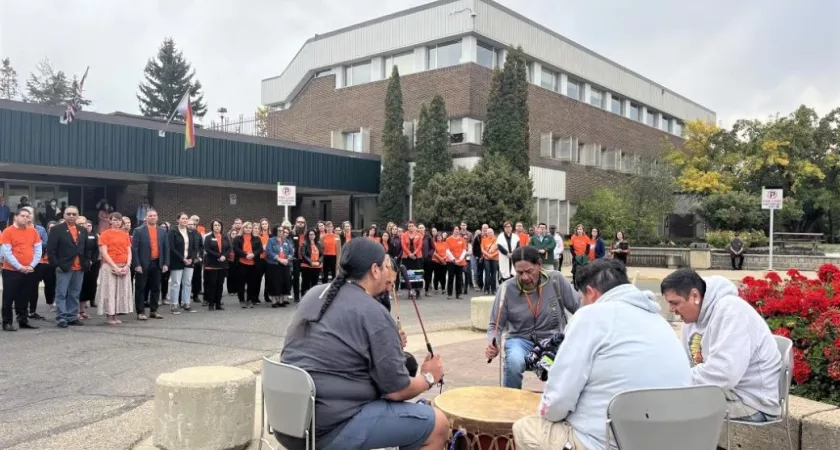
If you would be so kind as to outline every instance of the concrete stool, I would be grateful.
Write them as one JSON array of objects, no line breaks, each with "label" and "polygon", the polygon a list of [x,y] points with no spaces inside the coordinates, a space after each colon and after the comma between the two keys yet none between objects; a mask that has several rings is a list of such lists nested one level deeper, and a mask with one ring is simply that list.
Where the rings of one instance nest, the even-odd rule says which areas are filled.
[{"label": "concrete stool", "polygon": [[474,329],[486,331],[488,329],[488,325],[492,308],[495,298],[494,296],[477,296],[471,298],[470,302],[471,304],[471,324]]},{"label": "concrete stool", "polygon": [[161,375],[156,379],[154,445],[165,450],[230,450],[246,448],[254,437],[256,398],[256,377],[252,372],[238,368],[217,366],[187,368]]}]

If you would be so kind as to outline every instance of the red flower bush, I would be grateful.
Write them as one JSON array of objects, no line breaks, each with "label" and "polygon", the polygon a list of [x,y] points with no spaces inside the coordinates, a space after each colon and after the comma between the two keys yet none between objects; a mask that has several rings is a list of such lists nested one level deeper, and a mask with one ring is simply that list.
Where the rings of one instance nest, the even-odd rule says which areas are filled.
[{"label": "red flower bush", "polygon": [[794,391],[798,394],[816,400],[840,404],[840,268],[826,263],[817,270],[817,279],[810,279],[795,269],[788,270],[786,281],[776,272],[768,272],[763,279],[744,277],[740,290],[741,296],[756,309],[766,321],[774,334],[790,338],[794,343],[794,365],[793,369]]}]

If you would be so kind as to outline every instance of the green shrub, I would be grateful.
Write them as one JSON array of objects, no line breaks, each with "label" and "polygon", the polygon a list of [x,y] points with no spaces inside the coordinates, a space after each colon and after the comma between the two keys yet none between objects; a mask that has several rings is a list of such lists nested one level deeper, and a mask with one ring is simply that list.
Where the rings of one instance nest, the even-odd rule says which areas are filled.
[{"label": "green shrub", "polygon": [[[706,242],[713,247],[719,249],[726,249],[735,236],[735,232],[728,230],[718,230],[714,231],[707,231],[705,235]],[[763,230],[750,230],[748,231],[742,231],[740,237],[746,247],[749,248],[763,247],[768,245],[768,239]]]}]

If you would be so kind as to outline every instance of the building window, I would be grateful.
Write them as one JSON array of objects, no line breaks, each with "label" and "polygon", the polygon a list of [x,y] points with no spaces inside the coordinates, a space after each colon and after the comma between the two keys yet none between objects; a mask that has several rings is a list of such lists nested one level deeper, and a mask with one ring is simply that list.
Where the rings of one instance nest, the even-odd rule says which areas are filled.
[{"label": "building window", "polygon": [[483,42],[478,42],[477,55],[477,63],[487,68],[494,69],[500,66],[501,50]]},{"label": "building window", "polygon": [[361,153],[363,148],[362,143],[362,135],[361,131],[355,131],[353,132],[347,132],[343,133],[344,143],[344,149],[347,150]]},{"label": "building window", "polygon": [[633,120],[637,121],[641,121],[640,112],[639,106],[635,103],[631,103],[630,108],[630,118]]},{"label": "building window", "polygon": [[573,155],[574,138],[560,138],[555,140],[553,148],[553,153],[552,157],[559,160],[566,161],[573,161]]},{"label": "building window", "polygon": [[538,223],[549,223],[549,200],[544,198],[538,200]]},{"label": "building window", "polygon": [[654,112],[650,110],[648,110],[646,114],[645,122],[647,125],[655,127],[656,125],[656,117]]},{"label": "building window", "polygon": [[612,96],[611,103],[611,112],[616,113],[614,114],[622,115],[623,105],[623,100],[619,98],[613,97]]},{"label": "building window", "polygon": [[683,124],[679,121],[675,119],[671,122],[673,123],[673,128],[672,132],[674,135],[681,136],[683,135]]},{"label": "building window", "polygon": [[604,93],[600,90],[595,88],[590,88],[590,98],[589,100],[590,104],[599,108],[603,108]]},{"label": "building window", "polygon": [[454,144],[455,143],[463,143],[465,139],[463,127],[463,120],[459,118],[460,119],[451,119],[449,122],[450,142]]},{"label": "building window", "polygon": [[428,48],[428,69],[435,69],[453,66],[460,63],[461,53],[461,41],[456,41],[433,46]]},{"label": "building window", "polygon": [[557,74],[553,71],[550,70],[543,67],[541,73],[541,86],[545,88],[553,91],[557,91]]},{"label": "building window", "polygon": [[664,116],[662,116],[662,117],[659,124],[659,128],[664,131],[669,132],[670,130],[670,124],[671,120],[668,118]]},{"label": "building window", "polygon": [[559,220],[559,200],[549,200],[548,205],[549,210],[548,215],[548,219],[547,223],[550,227],[552,225],[560,227]]},{"label": "building window", "polygon": [[568,79],[567,84],[567,96],[576,100],[581,100],[582,96],[583,88],[582,83],[572,79]]},{"label": "building window", "polygon": [[398,71],[401,76],[410,74],[415,72],[414,67],[415,56],[413,51],[408,52],[396,55],[392,55],[385,58],[384,71],[382,78],[389,78],[395,65],[398,69]]},{"label": "building window", "polygon": [[363,62],[345,68],[345,86],[351,86],[371,82],[371,62]]}]

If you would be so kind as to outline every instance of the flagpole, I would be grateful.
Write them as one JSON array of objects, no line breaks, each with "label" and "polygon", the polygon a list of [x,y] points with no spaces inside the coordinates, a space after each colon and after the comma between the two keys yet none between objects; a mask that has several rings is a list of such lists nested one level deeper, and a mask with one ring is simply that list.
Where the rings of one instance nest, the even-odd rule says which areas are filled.
[{"label": "flagpole", "polygon": [[164,126],[164,129],[159,130],[158,136],[162,138],[165,137],[166,133],[165,128],[169,125],[171,121],[174,117],[178,110],[178,107],[183,100],[190,94],[190,89],[188,88],[185,94],[181,98],[170,115]]}]

